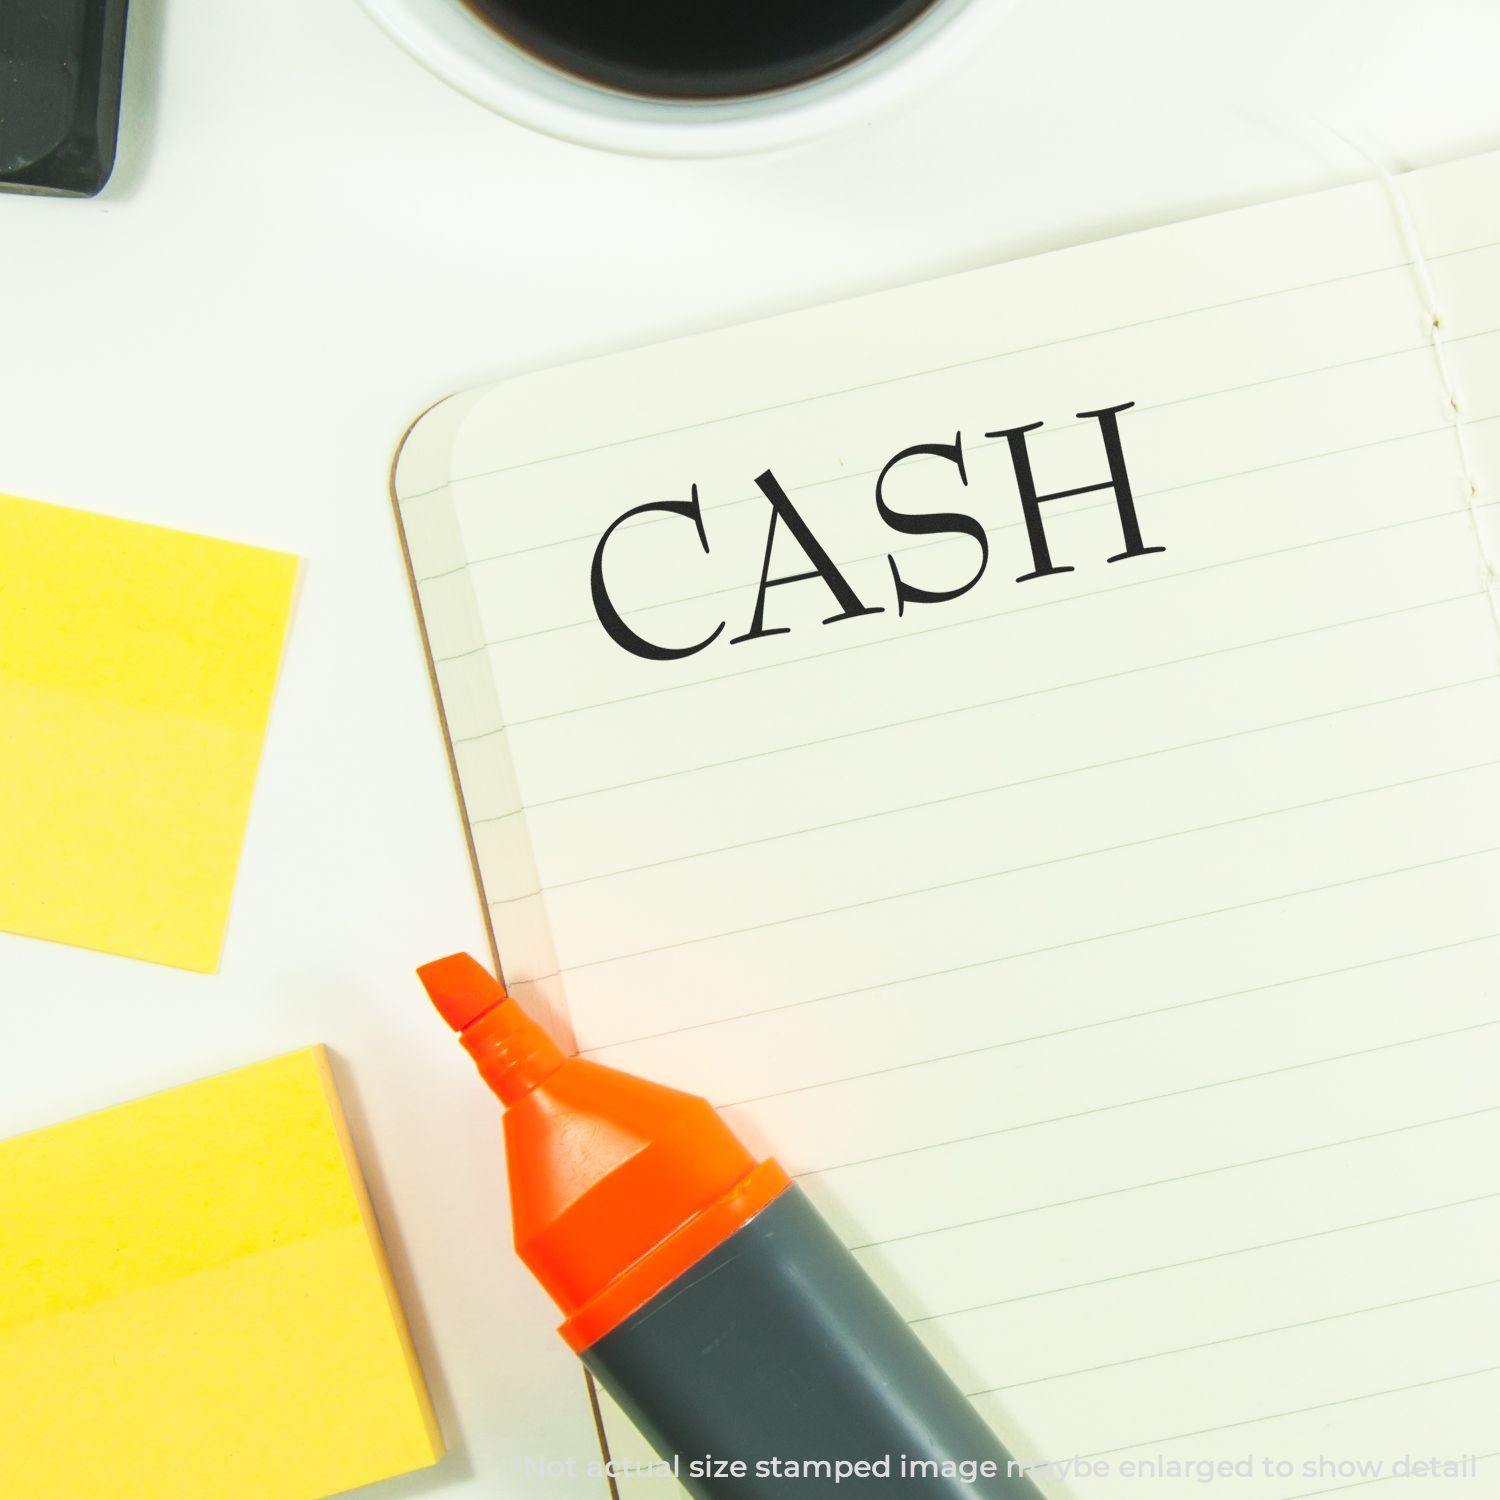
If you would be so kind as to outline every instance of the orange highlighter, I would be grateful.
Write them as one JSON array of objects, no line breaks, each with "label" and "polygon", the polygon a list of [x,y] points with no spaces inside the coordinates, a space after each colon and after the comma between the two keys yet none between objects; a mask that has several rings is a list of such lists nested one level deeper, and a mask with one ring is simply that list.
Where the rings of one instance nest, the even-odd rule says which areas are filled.
[{"label": "orange highlighter", "polygon": [[428,994],[505,1107],[504,1132],[515,1248],[563,1313],[561,1334],[693,1495],[703,1500],[779,1500],[786,1496],[927,1496],[937,1500],[1041,1500],[1031,1479],[776,1161],[755,1159],[706,1100],[564,1053],[478,962],[460,953],[417,970]]}]

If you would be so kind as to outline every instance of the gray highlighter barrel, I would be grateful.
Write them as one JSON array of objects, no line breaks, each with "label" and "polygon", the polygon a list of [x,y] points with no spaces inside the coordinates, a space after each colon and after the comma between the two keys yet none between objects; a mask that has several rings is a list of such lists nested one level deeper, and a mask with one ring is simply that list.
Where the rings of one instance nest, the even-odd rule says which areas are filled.
[{"label": "gray highlighter barrel", "polygon": [[698,1500],[784,1500],[788,1497],[929,1497],[933,1500],[1040,1500],[1039,1490],[801,1192],[793,1185],[684,1274],[584,1352],[585,1363]]}]

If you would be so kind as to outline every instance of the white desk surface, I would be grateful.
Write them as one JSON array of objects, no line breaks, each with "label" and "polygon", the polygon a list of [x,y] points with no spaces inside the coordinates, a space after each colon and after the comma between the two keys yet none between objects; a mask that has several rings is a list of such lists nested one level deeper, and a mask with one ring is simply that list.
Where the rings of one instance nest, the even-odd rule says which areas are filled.
[{"label": "white desk surface", "polygon": [[113,184],[92,203],[0,196],[0,270],[6,286],[0,380],[0,489],[283,548],[307,559],[219,975],[208,978],[0,934],[0,1134],[8,1134],[319,1040],[328,1043],[451,1454],[437,1469],[368,1489],[369,1496],[602,1495],[599,1481],[524,1478],[523,1454],[584,1463],[595,1451],[577,1368],[553,1332],[552,1308],[512,1261],[502,1207],[497,1114],[411,977],[414,964],[460,946],[483,952],[481,927],[385,493],[387,461],[405,422],[432,399],[489,377],[1369,175],[1365,164],[1316,121],[1354,128],[1402,168],[1500,146],[1500,6],[1481,0],[1019,0],[993,40],[939,91],[850,136],[779,156],[690,164],[615,158],[546,140],[488,114],[427,76],[347,0],[132,0],[127,132]]}]

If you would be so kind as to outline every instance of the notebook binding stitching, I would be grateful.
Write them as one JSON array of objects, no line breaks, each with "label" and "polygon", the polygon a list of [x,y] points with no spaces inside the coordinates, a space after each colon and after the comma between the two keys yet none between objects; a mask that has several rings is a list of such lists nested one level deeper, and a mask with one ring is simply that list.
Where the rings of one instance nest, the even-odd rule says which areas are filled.
[{"label": "notebook binding stitching", "polygon": [[1459,480],[1480,569],[1481,584],[1496,637],[1500,642],[1500,566],[1485,534],[1479,515],[1481,486],[1467,436],[1465,405],[1454,376],[1444,335],[1440,301],[1409,200],[1398,178],[1373,151],[1342,132],[1332,132],[1373,167],[1384,187],[1422,296],[1425,329],[1432,351],[1459,463]]}]

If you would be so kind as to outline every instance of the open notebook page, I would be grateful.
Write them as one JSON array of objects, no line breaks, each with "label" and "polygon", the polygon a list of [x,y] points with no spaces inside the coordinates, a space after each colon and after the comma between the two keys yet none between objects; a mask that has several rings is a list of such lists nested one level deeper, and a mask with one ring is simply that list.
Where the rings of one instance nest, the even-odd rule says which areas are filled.
[{"label": "open notebook page", "polygon": [[[1023,1460],[1087,1460],[1042,1482],[1048,1496],[1117,1500],[1167,1493],[1151,1464],[1251,1463],[1213,1491],[1282,1500],[1372,1479],[1401,1500],[1485,1491],[1500,1468],[1500,999],[1500,640],[1481,556],[1500,470],[1500,157],[1400,179],[1437,301],[1439,351],[1410,235],[1378,183],[1233,213],[514,380],[440,404],[410,434],[394,482],[487,903],[511,989],[566,1022],[586,1055],[710,1095],[743,1134],[790,1169]],[[963,444],[902,461],[883,483],[889,512],[976,517],[989,555],[977,584],[942,602],[978,570],[978,538],[889,527],[876,507],[875,477],[901,449]],[[828,574],[766,588],[754,631],[761,579],[811,571],[810,553],[783,518],[767,565],[768,473],[863,610],[847,610]],[[668,500],[611,533],[602,564],[608,602],[635,638],[693,654],[644,660],[602,628],[590,573],[602,534],[630,507]],[[1055,572],[1037,578],[1012,440],[987,435],[1040,422],[1023,440],[1036,491],[1084,490],[1037,506]],[[1129,403],[1115,419],[1140,536],[1130,548],[1108,457],[1100,410]],[[1475,1480],[1401,1476],[1405,1457],[1474,1460]]]}]

